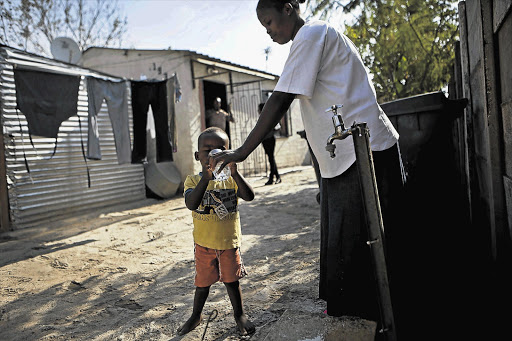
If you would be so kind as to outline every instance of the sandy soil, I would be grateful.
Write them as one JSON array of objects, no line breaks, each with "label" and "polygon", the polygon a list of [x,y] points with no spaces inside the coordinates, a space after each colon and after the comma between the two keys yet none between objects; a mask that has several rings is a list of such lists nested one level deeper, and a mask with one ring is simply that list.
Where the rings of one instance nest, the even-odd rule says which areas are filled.
[{"label": "sandy soil", "polygon": [[199,327],[183,337],[176,336],[176,330],[190,316],[194,291],[193,280],[194,274],[192,228],[192,219],[182,197],[160,200],[151,199],[103,212],[96,212],[84,217],[54,223],[44,228],[18,230],[0,234],[0,340],[201,340],[204,333],[204,340],[372,340],[375,326],[373,322],[350,317],[334,318],[324,315],[325,302],[317,299],[319,264],[319,206],[315,200],[318,188],[312,166],[284,170],[280,185],[264,186],[265,178],[249,178],[256,192],[256,200],[240,203],[243,237],[242,254],[249,276],[241,280],[246,313],[257,326],[256,333],[249,337],[240,337],[236,330],[231,308],[224,286],[218,283],[213,286],[204,311],[206,319],[215,308],[219,316],[212,322],[203,321]]}]

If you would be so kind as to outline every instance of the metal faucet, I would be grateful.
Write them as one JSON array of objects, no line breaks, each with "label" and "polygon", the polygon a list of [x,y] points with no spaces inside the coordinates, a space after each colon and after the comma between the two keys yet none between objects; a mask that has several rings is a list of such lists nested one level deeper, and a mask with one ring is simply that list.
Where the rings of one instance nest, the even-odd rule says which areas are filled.
[{"label": "metal faucet", "polygon": [[326,151],[330,152],[331,159],[335,157],[335,151],[334,153],[336,147],[333,140],[339,139],[341,140],[352,134],[352,129],[346,129],[344,125],[343,118],[342,120],[341,114],[338,113],[338,109],[341,109],[344,105],[338,104],[333,105],[325,111],[326,113],[332,111],[333,113],[332,119],[335,130],[334,134],[330,135],[327,140]]}]

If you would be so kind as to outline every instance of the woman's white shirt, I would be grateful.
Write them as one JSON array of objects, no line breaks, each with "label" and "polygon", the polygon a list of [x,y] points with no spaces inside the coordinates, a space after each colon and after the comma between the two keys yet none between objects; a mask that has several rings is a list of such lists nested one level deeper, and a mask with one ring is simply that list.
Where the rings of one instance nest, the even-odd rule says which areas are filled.
[{"label": "woman's white shirt", "polygon": [[343,140],[335,140],[336,156],[333,160],[325,149],[328,137],[333,133],[332,113],[324,111],[335,104],[343,104],[342,117],[346,127],[350,127],[354,123],[366,122],[369,128],[371,149],[375,151],[384,150],[394,145],[398,139],[399,135],[377,102],[374,88],[367,71],[356,48],[350,40],[327,23],[322,21],[313,21],[304,24],[297,33],[294,39],[282,74],[274,90],[287,93],[296,94],[300,102],[302,117],[308,141],[318,161],[322,177],[331,178],[340,175],[355,162],[355,154],[351,135]]}]

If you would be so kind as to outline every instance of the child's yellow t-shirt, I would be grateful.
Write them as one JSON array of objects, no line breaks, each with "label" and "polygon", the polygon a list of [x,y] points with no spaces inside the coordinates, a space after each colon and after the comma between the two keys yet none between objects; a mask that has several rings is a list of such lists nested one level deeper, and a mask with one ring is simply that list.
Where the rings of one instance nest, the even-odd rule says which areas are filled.
[{"label": "child's yellow t-shirt", "polygon": [[[241,241],[241,230],[239,213],[238,208],[237,185],[233,178],[229,177],[226,181],[220,181],[210,180],[201,202],[198,208],[192,212],[194,226],[193,235],[195,243],[204,247],[219,250],[226,250],[240,247]],[[184,194],[185,196],[196,187],[202,177],[200,175],[188,175],[184,184]]]}]

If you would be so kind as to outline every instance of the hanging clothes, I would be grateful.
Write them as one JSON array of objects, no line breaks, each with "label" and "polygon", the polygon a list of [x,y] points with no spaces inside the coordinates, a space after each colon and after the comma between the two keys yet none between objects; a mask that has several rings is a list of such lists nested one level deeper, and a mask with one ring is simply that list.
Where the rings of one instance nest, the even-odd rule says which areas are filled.
[{"label": "hanging clothes", "polygon": [[[32,135],[43,136],[41,137],[55,138],[55,145],[53,153],[51,157],[55,154],[57,146],[57,139],[60,126],[64,121],[77,114],[78,93],[80,82],[80,76],[68,75],[23,69],[14,68],[14,75],[16,91],[17,110],[21,111],[26,117],[29,132],[29,136],[31,144],[35,148],[32,139]],[[82,142],[82,151],[87,170],[88,186],[91,187],[90,175],[85,156],[83,141]],[[23,151],[25,165],[30,177],[30,168],[24,150]],[[81,122],[79,117],[80,135],[81,137]],[[23,134],[22,128],[20,122],[20,130]]]},{"label": "hanging clothes", "polygon": [[156,162],[173,161],[173,151],[176,145],[173,146],[173,140],[176,136],[174,103],[176,99],[177,90],[175,80],[175,76],[163,81],[131,81],[133,118],[133,131],[134,137],[132,155],[132,163],[142,163],[146,157],[147,150],[146,135],[147,115],[150,104],[151,106],[155,123],[156,139]]},{"label": "hanging clothes", "polygon": [[62,122],[77,114],[77,109],[78,93],[80,81],[80,76],[75,76],[14,68],[14,73],[16,92],[17,108],[25,115],[28,124],[29,134],[45,137],[53,138],[57,138],[60,126]]},{"label": "hanging clothes", "polygon": [[97,118],[104,99],[107,103],[107,107],[113,131],[118,161],[119,164],[131,163],[131,156],[128,108],[127,94],[127,85],[125,81],[117,82],[90,77],[87,77],[88,105],[88,133],[87,156],[90,159],[101,160],[101,154]]},{"label": "hanging clothes", "polygon": [[181,87],[177,76],[176,74],[167,80],[167,93],[169,94],[168,98],[167,103],[169,110],[169,139],[171,142],[173,152],[176,153],[177,151],[177,141],[178,139],[177,134],[176,123],[175,116],[176,118],[175,107],[175,103],[181,101]]}]

